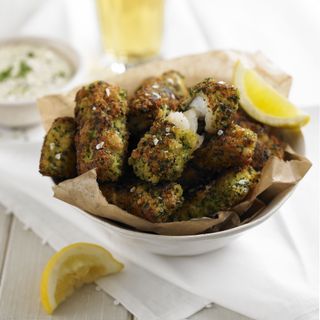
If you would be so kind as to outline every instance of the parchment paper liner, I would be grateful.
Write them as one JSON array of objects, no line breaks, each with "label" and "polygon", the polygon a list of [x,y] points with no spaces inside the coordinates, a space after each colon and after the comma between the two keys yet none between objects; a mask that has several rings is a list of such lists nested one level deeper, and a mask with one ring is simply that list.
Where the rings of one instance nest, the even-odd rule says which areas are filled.
[{"label": "parchment paper liner", "polygon": [[[264,214],[268,211],[268,206],[278,204],[303,177],[311,166],[310,160],[296,153],[289,147],[286,152],[289,161],[285,161],[275,158],[271,158],[263,169],[260,182],[247,198],[247,199],[228,212],[219,212],[216,218],[205,218],[179,222],[161,223],[153,223],[135,216],[114,205],[108,203],[102,194],[97,183],[95,169],[73,179],[67,180],[54,187],[54,196],[57,198],[97,216],[112,220],[134,228],[141,231],[152,232],[165,235],[189,235],[207,232],[215,232],[231,228],[251,221]],[[213,51],[207,53],[179,58],[165,61],[157,61],[131,69],[122,75],[113,75],[104,80],[117,84],[126,89],[130,96],[143,79],[150,76],[158,75],[167,70],[174,69],[185,75],[187,84],[191,86],[206,77],[212,76],[219,80],[231,81],[233,64],[240,59],[252,67],[280,92],[287,95],[291,85],[291,77],[279,70],[260,53],[248,53],[232,51]],[[44,128],[48,130],[55,118],[62,116],[73,116],[74,102],[75,93],[78,87],[65,95],[54,95],[46,96],[38,100],[38,104]],[[299,138],[300,132],[283,130],[284,137],[289,143]]]}]

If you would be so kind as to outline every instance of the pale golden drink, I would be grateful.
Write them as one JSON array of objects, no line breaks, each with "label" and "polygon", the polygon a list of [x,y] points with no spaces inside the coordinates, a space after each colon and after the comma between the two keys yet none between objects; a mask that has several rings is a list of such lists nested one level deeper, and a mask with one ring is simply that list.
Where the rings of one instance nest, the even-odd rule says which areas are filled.
[{"label": "pale golden drink", "polygon": [[101,31],[103,44],[107,52],[113,56],[116,60],[124,62],[133,63],[148,59],[158,54],[160,49],[162,35],[163,21],[163,12],[164,0],[97,0],[97,9],[100,22]]}]

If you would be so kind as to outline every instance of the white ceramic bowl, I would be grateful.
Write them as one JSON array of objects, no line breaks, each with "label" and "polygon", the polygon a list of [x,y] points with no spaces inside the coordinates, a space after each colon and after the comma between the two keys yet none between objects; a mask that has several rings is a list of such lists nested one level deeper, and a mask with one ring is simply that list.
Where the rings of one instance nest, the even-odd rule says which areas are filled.
[{"label": "white ceramic bowl", "polygon": [[[168,236],[146,233],[127,229],[114,222],[109,222],[98,217],[89,214],[81,210],[78,211],[88,216],[103,227],[106,234],[106,238],[122,245],[129,246],[133,249],[138,248],[156,254],[175,256],[192,255],[196,255],[216,250],[225,246],[244,233],[260,224],[273,215],[286,201],[294,191],[294,187],[288,194],[278,197],[277,201],[272,201],[263,211],[260,217],[253,221],[238,227],[220,232],[185,236]],[[305,145],[303,137],[300,131],[296,132],[288,131],[285,135],[285,139],[295,150],[301,154],[305,154]]]},{"label": "white ceramic bowl", "polygon": [[[72,48],[64,42],[54,39],[34,37],[13,37],[15,38],[1,39],[0,42],[0,47],[9,44],[31,44],[45,46],[56,52],[67,60],[73,68],[74,72],[67,84],[63,87],[58,89],[59,92],[68,90],[75,86],[80,81],[83,71],[83,64],[80,55]],[[40,116],[36,106],[36,96],[34,99],[30,100],[15,102],[0,102],[0,125],[11,127],[29,126],[40,122]]]}]

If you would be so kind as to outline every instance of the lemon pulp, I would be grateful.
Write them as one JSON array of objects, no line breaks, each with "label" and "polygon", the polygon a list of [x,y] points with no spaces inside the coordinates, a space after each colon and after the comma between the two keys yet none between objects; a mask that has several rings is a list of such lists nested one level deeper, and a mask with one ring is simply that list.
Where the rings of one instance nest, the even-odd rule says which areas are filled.
[{"label": "lemon pulp", "polygon": [[300,111],[300,110],[285,97],[280,94],[259,75],[254,70],[244,67],[239,60],[234,67],[234,84],[238,87],[240,94],[240,102],[244,110],[253,118],[262,123],[277,127],[285,127],[298,128],[309,122],[309,116]]},{"label": "lemon pulp", "polygon": [[114,259],[110,252],[100,246],[88,243],[76,243],[62,249],[51,257],[46,266],[42,275],[40,292],[42,304],[47,313],[51,314],[55,308],[74,292],[74,290],[85,284],[93,282],[99,278],[110,274],[119,272],[123,268],[123,264]]},{"label": "lemon pulp", "polygon": [[247,93],[247,94],[254,105],[258,106],[261,111],[267,114],[274,116],[280,117],[295,116],[299,114],[299,110],[291,103],[270,86],[266,84],[264,80],[258,75],[254,72],[248,72],[245,74],[244,83]]}]

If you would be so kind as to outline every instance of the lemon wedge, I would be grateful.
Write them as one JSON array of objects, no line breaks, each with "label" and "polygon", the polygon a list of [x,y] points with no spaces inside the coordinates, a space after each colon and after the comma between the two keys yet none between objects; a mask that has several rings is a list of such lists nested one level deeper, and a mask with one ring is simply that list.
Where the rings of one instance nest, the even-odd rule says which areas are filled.
[{"label": "lemon wedge", "polygon": [[40,295],[42,304],[47,313],[51,314],[57,306],[73,293],[75,288],[81,287],[83,284],[90,283],[103,276],[119,272],[124,268],[123,264],[114,259],[110,252],[103,248],[97,245],[88,243],[75,243],[66,247],[54,254],[48,262],[42,274],[40,290]]},{"label": "lemon wedge", "polygon": [[307,124],[310,119],[309,115],[305,114],[294,105],[285,97],[278,92],[271,86],[259,75],[254,70],[246,68],[239,60],[235,65],[234,70],[233,81],[235,86],[238,87],[240,94],[240,103],[244,110],[253,118],[262,123],[276,127],[298,128]]}]

